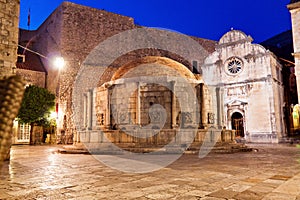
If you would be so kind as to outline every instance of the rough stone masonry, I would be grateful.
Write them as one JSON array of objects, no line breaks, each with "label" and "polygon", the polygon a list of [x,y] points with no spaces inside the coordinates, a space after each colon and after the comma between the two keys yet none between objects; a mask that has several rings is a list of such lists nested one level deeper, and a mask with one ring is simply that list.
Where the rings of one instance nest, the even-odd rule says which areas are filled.
[{"label": "rough stone masonry", "polygon": [[18,36],[19,15],[20,1],[18,0],[1,0],[0,3],[0,109],[1,107],[0,114],[0,166],[2,161],[9,159],[11,142],[11,136],[13,119],[16,117],[23,96],[24,86],[21,78],[19,77],[13,76],[17,58]]},{"label": "rough stone masonry", "polygon": [[18,33],[19,20],[19,16],[20,0],[0,0],[0,37],[1,35],[0,42],[0,77],[8,76],[13,74],[15,68],[17,56]]}]

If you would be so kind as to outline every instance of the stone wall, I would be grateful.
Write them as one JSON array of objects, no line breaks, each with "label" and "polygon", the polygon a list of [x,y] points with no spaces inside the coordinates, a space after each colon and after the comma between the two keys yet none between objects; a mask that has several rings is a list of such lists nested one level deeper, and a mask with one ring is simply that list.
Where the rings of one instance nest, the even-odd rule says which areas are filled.
[{"label": "stone wall", "polygon": [[[47,82],[47,89],[57,95],[57,101],[59,109],[58,129],[59,133],[64,127],[68,127],[67,134],[73,134],[72,113],[71,107],[72,101],[72,89],[74,81],[81,64],[89,53],[102,41],[111,36],[125,30],[131,29],[136,27],[132,18],[119,15],[112,13],[83,6],[68,2],[63,2],[43,23],[35,32],[35,34],[24,32],[24,38],[26,38],[26,34],[31,36],[26,40],[31,40],[31,48],[36,51],[47,57],[47,59],[41,58],[44,65],[48,73]],[[53,65],[53,59],[57,56],[62,56],[66,62],[66,64],[63,69],[56,69]],[[67,120],[63,120],[65,115]]]},{"label": "stone wall", "polygon": [[299,2],[292,4],[288,5],[289,10],[290,8],[292,22],[293,34],[294,52],[300,52],[300,2]]},{"label": "stone wall", "polygon": [[68,62],[66,67],[61,71],[61,84],[60,89],[67,92],[62,94],[60,98],[64,101],[68,99],[68,95],[71,91],[68,89],[73,83],[81,64],[90,52],[101,42],[109,37],[125,30],[136,28],[132,18],[127,17],[104,11],[67,2],[65,2],[61,5],[62,13],[62,21],[63,25],[61,35],[61,54],[65,59]]},{"label": "stone wall", "polygon": [[[56,93],[59,77],[59,69],[55,67],[53,61],[57,56],[61,56],[61,35],[62,19],[61,15],[62,11],[60,7],[58,7],[43,23],[36,31],[26,31],[22,30],[20,36],[20,43],[27,46],[31,49],[44,56],[39,56],[39,59],[41,59],[42,63],[48,74],[47,81],[47,89],[54,94]],[[42,57],[45,56],[46,58]]]},{"label": "stone wall", "polygon": [[62,11],[62,25],[60,42],[61,40],[61,54],[67,62],[67,64],[60,74],[60,84],[59,88],[60,94],[59,98],[60,104],[65,106],[61,108],[67,118],[67,127],[69,127],[68,134],[73,134],[74,125],[71,118],[72,114],[72,110],[71,106],[72,102],[72,87],[81,64],[90,52],[101,42],[109,37],[126,30],[128,30],[136,27],[132,18],[108,12],[103,10],[99,10],[67,2],[64,2],[60,7]]},{"label": "stone wall", "polygon": [[27,85],[35,85],[44,88],[46,83],[46,76],[45,72],[41,72],[29,70],[23,69],[17,69],[15,73],[23,78]]},{"label": "stone wall", "polygon": [[288,9],[290,10],[292,22],[293,38],[294,53],[295,63],[295,73],[297,82],[298,98],[299,100],[300,98],[300,2],[298,1],[291,1],[291,4],[288,5]]},{"label": "stone wall", "polygon": [[1,0],[0,3],[0,67],[1,93],[0,91],[1,97],[0,104],[1,110],[1,116],[0,145],[0,169],[3,160],[8,160],[10,156],[11,136],[13,124],[12,121],[16,116],[21,103],[22,98],[24,90],[24,86],[22,83],[21,79],[14,76],[12,76],[16,67],[17,56],[18,38],[19,14],[20,4],[20,0]]},{"label": "stone wall", "polygon": [[1,0],[0,3],[0,59],[0,77],[13,75],[17,57],[18,31],[19,22],[19,18],[20,0]]}]

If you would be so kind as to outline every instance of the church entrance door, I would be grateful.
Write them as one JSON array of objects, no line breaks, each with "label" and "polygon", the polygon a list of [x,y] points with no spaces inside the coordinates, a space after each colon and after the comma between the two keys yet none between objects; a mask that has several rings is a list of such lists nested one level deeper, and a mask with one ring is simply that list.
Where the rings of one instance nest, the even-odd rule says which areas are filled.
[{"label": "church entrance door", "polygon": [[232,125],[232,129],[235,130],[236,130],[236,137],[244,137],[244,122],[243,115],[241,113],[237,112],[235,112],[234,114],[233,112],[231,119]]}]

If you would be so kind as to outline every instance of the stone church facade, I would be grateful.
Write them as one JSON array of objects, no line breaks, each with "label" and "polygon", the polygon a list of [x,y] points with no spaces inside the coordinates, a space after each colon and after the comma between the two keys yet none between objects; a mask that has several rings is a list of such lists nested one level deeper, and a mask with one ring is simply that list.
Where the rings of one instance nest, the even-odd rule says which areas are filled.
[{"label": "stone church facade", "polygon": [[[134,30],[141,27],[135,24],[132,18],[67,2],[63,2],[36,31],[23,31],[20,37],[20,43],[27,45],[32,49],[50,58],[57,55],[64,57],[66,64],[65,68],[60,70],[54,69],[49,59],[41,58],[42,65],[47,71],[45,80],[47,89],[56,94],[57,98],[58,125],[57,137],[60,138],[62,132],[71,137],[74,143],[93,138],[100,138],[96,130],[104,130],[111,135],[110,139],[120,141],[121,136],[120,129],[129,130],[136,125],[144,127],[156,118],[150,115],[149,111],[155,113],[155,106],[151,111],[151,106],[160,104],[166,112],[166,120],[162,128],[157,120],[157,126],[163,129],[159,137],[167,141],[176,134],[177,129],[183,126],[197,128],[198,140],[202,142],[206,132],[212,126],[218,134],[223,130],[234,130],[237,137],[245,138],[249,142],[277,142],[287,134],[283,111],[284,103],[283,97],[284,89],[281,71],[282,67],[275,55],[260,45],[252,44],[252,38],[237,30],[232,30],[227,33],[218,41],[214,41],[200,38],[189,37],[204,49],[206,53],[194,52],[199,57],[183,58],[173,52],[150,48],[140,49],[121,56],[114,61],[100,77],[90,77],[97,82],[98,86],[82,92],[81,110],[82,120],[79,125],[74,123],[73,100],[73,90],[77,75],[90,52],[100,43],[113,36],[128,30]],[[181,113],[177,98],[172,94],[172,90],[185,90],[173,80],[161,80],[163,85],[147,84],[142,80],[127,84],[123,80],[133,78],[132,69],[140,76],[173,76],[183,77],[191,84],[198,102],[198,110]],[[112,107],[128,103],[125,114],[113,115]],[[134,89],[128,99],[122,99],[117,95],[113,95],[112,91],[117,91],[122,97],[131,88],[130,84],[134,84]],[[228,135],[228,140],[233,139]]]},{"label": "stone church facade", "polygon": [[267,50],[263,46],[256,44],[252,44],[252,38],[241,31],[233,30],[223,35],[216,46],[216,51],[207,58],[203,70],[203,76],[209,76],[211,84],[216,85],[217,91],[218,105],[216,109],[218,123],[230,129],[238,130],[236,136],[243,137],[250,142],[278,142],[279,139],[285,136],[286,129],[285,129],[283,108],[284,104],[283,99],[284,93],[284,89],[282,77],[282,66],[273,53]]}]

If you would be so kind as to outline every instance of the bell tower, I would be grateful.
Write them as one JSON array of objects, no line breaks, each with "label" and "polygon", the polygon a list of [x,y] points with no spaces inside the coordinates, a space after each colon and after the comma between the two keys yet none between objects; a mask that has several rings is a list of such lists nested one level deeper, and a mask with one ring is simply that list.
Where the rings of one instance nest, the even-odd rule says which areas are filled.
[{"label": "bell tower", "polygon": [[290,4],[287,6],[291,14],[293,38],[294,53],[293,53],[295,60],[295,72],[297,84],[298,101],[300,101],[300,0],[291,0]]}]

